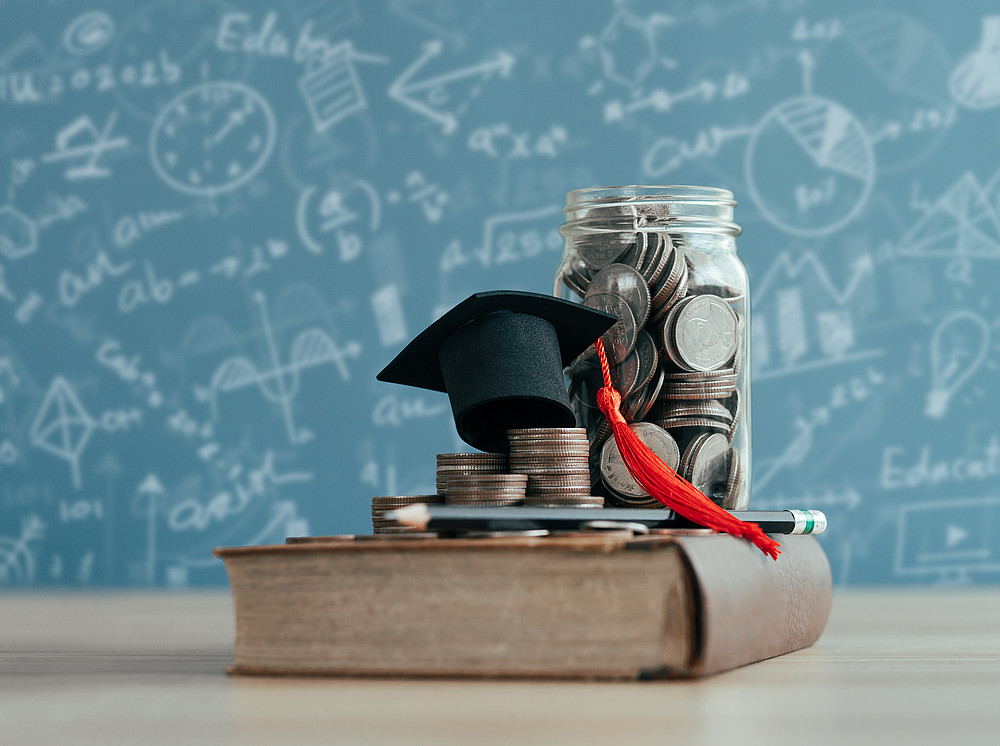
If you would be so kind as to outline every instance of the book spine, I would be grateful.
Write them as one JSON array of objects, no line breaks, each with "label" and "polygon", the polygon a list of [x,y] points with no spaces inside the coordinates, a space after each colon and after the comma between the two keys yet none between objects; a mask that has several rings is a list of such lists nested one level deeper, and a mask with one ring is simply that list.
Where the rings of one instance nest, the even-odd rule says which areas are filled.
[{"label": "book spine", "polygon": [[825,627],[832,605],[832,580],[829,563],[818,541],[812,536],[782,536],[779,560],[773,561],[743,541],[698,542],[695,537],[677,537],[690,569],[697,597],[695,622],[697,644],[688,675],[697,676],[733,668],[807,647],[817,640]]}]

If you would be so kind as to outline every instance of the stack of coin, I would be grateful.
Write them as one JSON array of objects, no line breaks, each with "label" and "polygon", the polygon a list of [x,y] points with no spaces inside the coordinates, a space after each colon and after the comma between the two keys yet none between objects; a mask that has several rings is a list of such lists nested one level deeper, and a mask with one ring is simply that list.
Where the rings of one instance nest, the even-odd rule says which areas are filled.
[{"label": "stack of coin", "polygon": [[465,505],[478,505],[500,507],[519,505],[524,502],[528,478],[521,474],[501,474],[473,473],[471,474],[453,474],[448,477],[447,493],[444,499],[446,504]]},{"label": "stack of coin", "polygon": [[[619,320],[602,337],[611,368],[612,383],[622,396],[621,411],[627,422],[648,421],[672,439],[679,454],[671,465],[724,508],[739,507],[743,467],[739,451],[732,446],[742,414],[738,390],[740,371],[740,340],[745,331],[739,308],[746,299],[721,286],[689,261],[681,244],[665,232],[641,229],[660,220],[662,216],[640,214],[637,206],[634,218],[635,232],[597,232],[576,244],[576,253],[564,259],[559,278],[573,292],[582,297],[582,304],[615,315]],[[612,431],[595,400],[603,381],[595,350],[591,348],[570,365],[570,398],[579,423],[585,427],[590,443],[591,486],[621,505],[649,507],[661,505],[633,485],[625,488],[626,481],[601,458]],[[705,451],[704,436],[718,435]],[[719,455],[719,443],[725,441],[725,452]]]},{"label": "stack of coin", "polygon": [[417,531],[414,528],[400,524],[393,520],[388,520],[383,517],[385,513],[416,503],[437,504],[444,502],[444,498],[439,495],[413,495],[411,496],[377,496],[372,498],[372,513],[373,533],[378,534],[409,533]]},{"label": "stack of coin", "polygon": [[443,453],[437,454],[436,487],[438,495],[447,495],[448,478],[453,475],[484,474],[503,474],[507,472],[508,464],[507,454],[483,453]]},{"label": "stack of coin", "polygon": [[508,430],[509,452],[509,467],[511,472],[525,475],[527,480],[525,504],[536,507],[602,507],[604,502],[602,496],[592,496],[589,462],[589,444],[585,428],[524,428]]}]

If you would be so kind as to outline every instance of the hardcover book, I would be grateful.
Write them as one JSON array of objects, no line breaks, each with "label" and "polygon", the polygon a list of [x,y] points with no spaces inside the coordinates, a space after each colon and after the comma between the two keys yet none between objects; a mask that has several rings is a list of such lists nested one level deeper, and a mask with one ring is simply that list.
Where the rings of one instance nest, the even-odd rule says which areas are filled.
[{"label": "hardcover book", "polygon": [[831,611],[832,587],[829,564],[819,543],[812,536],[780,536],[781,552],[776,562],[745,541],[705,530],[673,530],[637,537],[620,533],[533,537],[498,537],[469,539],[342,537],[291,540],[283,545],[216,549],[226,565],[234,599],[236,633],[233,674],[620,678],[697,677],[809,647],[820,637]]}]

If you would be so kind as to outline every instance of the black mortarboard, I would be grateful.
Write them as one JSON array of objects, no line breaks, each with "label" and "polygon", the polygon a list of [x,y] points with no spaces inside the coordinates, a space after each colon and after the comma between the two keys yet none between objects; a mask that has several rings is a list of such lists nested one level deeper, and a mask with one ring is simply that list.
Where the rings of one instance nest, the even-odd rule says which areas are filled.
[{"label": "black mortarboard", "polygon": [[513,428],[538,427],[572,427],[576,423],[561,371],[617,321],[614,316],[552,296],[520,291],[491,291],[474,294],[438,319],[409,343],[377,376],[378,380],[445,392],[449,394],[458,433],[469,444],[483,451],[504,452],[508,450],[506,430]]}]

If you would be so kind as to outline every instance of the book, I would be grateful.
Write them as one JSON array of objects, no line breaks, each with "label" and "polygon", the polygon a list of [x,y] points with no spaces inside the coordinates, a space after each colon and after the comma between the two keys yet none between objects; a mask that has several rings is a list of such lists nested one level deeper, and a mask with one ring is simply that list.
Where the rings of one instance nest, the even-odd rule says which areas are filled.
[{"label": "book", "polygon": [[235,608],[234,674],[625,678],[699,677],[808,647],[820,637],[829,616],[833,596],[829,562],[816,538],[806,535],[780,536],[781,553],[775,562],[745,540],[696,529],[658,531],[638,538],[624,532],[539,537],[439,538],[326,537],[292,540],[283,545],[216,549],[228,572]]}]

